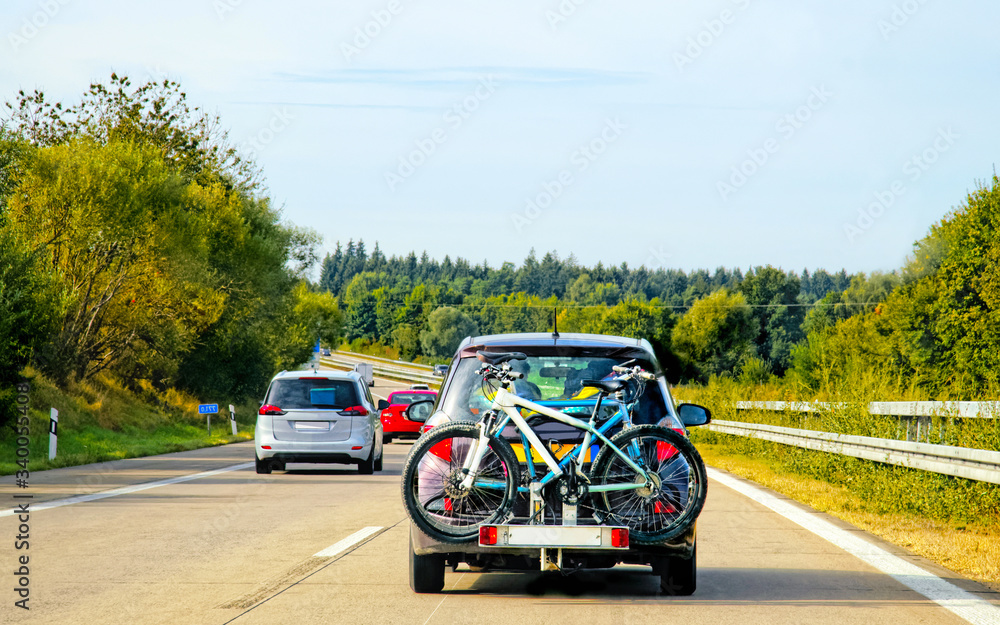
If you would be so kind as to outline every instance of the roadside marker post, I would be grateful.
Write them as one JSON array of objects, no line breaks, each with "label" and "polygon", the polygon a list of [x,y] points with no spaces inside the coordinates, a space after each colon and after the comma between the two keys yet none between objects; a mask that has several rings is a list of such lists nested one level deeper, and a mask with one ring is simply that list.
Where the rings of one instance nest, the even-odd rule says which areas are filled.
[{"label": "roadside marker post", "polygon": [[51,408],[50,415],[49,431],[50,435],[49,446],[49,460],[53,460],[56,456],[57,452],[57,440],[58,418],[58,412],[55,408]]},{"label": "roadside marker post", "polygon": [[237,435],[237,426],[235,414],[235,410],[234,405],[229,405],[231,426],[232,426],[232,435],[235,436]]}]

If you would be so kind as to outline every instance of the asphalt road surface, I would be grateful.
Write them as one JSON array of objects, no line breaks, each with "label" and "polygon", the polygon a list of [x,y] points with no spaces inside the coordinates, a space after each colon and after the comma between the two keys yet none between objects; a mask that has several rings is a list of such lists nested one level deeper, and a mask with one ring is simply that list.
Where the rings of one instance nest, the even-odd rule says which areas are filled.
[{"label": "asphalt road surface", "polygon": [[[399,494],[399,475],[411,442],[386,445],[384,470],[372,476],[360,476],[353,467],[334,465],[289,465],[289,471],[259,476],[252,469],[252,443],[31,474],[29,489],[15,489],[13,477],[1,478],[0,557],[0,623],[77,624],[122,624],[441,623],[560,623],[809,624],[1000,623],[1000,595],[846,525],[764,491],[753,499],[729,486],[742,488],[743,482],[716,472],[699,526],[699,588],[693,597],[664,597],[647,567],[631,566],[572,574],[447,572],[444,593],[417,596],[408,587],[407,553],[408,521]],[[17,608],[18,556],[28,555],[29,611]],[[22,501],[29,501],[29,549],[14,549],[22,521],[10,512]],[[379,380],[374,392],[380,396],[405,385]],[[13,499],[15,494],[31,494],[31,500]],[[957,592],[940,597],[941,587]],[[913,575],[914,564],[927,573]]]}]

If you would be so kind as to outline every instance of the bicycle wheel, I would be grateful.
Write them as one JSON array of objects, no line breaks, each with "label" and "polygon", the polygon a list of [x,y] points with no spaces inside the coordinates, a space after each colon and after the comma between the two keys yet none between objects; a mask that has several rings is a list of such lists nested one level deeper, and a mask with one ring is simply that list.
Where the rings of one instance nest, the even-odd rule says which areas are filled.
[{"label": "bicycle wheel", "polygon": [[421,530],[433,538],[445,542],[461,542],[477,538],[480,525],[503,522],[516,498],[520,476],[517,458],[509,444],[491,436],[471,488],[467,490],[460,488],[464,477],[463,466],[468,453],[478,441],[480,431],[476,425],[467,423],[455,423],[436,427],[418,440],[408,457],[403,470],[402,489],[404,504],[411,518]]},{"label": "bicycle wheel", "polygon": [[645,480],[608,446],[601,449],[591,472],[592,485],[643,484],[641,488],[590,493],[596,515],[603,524],[628,526],[631,541],[638,543],[653,543],[674,538],[688,529],[695,521],[704,505],[707,493],[707,476],[703,461],[697,451],[687,438],[670,429],[653,425],[640,425],[624,430],[611,438],[611,442],[650,476],[651,484],[647,486]]}]

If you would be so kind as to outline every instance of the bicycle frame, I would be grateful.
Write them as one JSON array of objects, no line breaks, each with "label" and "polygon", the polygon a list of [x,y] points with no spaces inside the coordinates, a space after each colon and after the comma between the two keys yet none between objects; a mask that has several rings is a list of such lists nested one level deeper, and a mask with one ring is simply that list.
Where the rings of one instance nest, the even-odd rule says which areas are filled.
[{"label": "bicycle frame", "polygon": [[[475,481],[479,466],[488,446],[488,438],[493,431],[499,433],[511,421],[523,437],[551,471],[538,482],[543,486],[564,475],[565,471],[521,415],[518,408],[526,408],[585,432],[583,441],[570,455],[574,456],[569,463],[575,463],[578,471],[582,466],[584,455],[581,450],[587,450],[595,437],[616,454],[645,481],[626,484],[589,485],[590,492],[604,492],[634,490],[647,487],[650,480],[648,474],[603,434],[608,424],[600,430],[589,423],[515,395],[502,386],[496,392],[491,408],[497,415],[501,412],[505,415],[489,430],[483,421],[479,421],[480,437],[477,445],[470,449],[463,464],[466,475],[461,484],[462,489],[470,489]],[[532,461],[526,448],[526,460]]]}]

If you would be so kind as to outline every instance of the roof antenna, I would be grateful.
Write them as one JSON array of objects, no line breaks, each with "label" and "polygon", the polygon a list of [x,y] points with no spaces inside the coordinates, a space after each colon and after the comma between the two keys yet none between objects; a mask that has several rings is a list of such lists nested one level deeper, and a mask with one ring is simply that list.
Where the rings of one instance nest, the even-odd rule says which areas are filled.
[{"label": "roof antenna", "polygon": [[560,335],[558,331],[557,324],[557,309],[555,306],[553,309],[553,325],[552,338],[559,338]]}]

